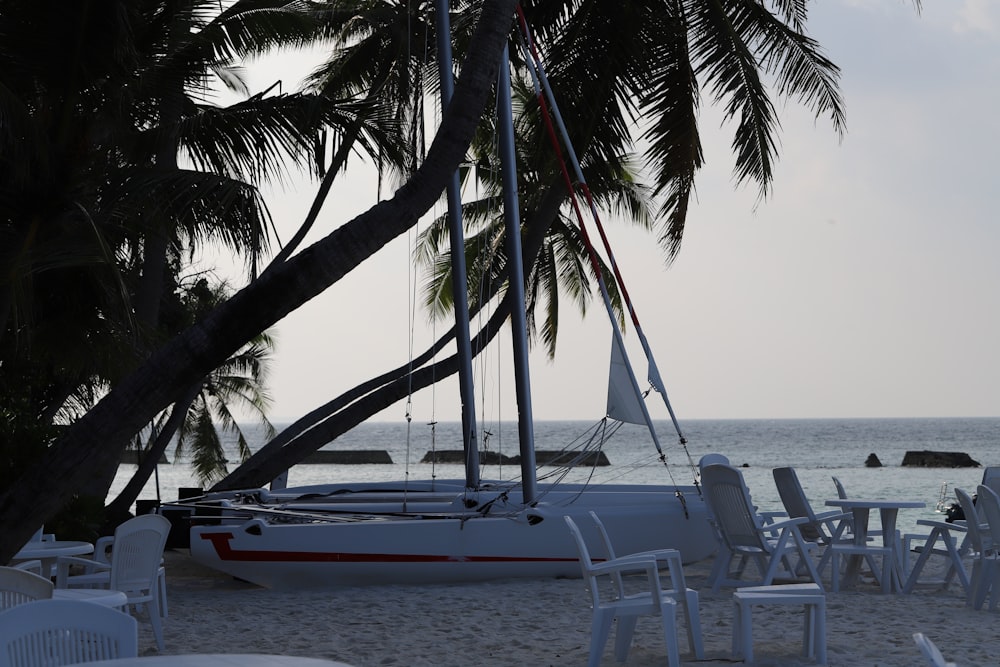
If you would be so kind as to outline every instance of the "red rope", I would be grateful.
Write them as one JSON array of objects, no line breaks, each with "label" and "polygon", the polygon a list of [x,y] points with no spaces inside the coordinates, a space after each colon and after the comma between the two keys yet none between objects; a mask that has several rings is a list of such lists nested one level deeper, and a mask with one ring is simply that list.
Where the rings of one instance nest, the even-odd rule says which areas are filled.
[{"label": "red rope", "polygon": [[[602,274],[597,254],[590,239],[577,197],[574,184],[569,172],[558,137],[553,126],[543,87],[539,86],[537,95],[547,134],[554,150],[564,179],[593,270],[599,278]],[[581,180],[577,185],[581,188],[586,199],[604,248],[608,255],[614,277],[625,302],[634,325],[641,328],[638,318],[617,263],[605,230],[597,211],[593,196],[585,180]],[[519,23],[530,50],[532,59],[538,64],[541,60],[532,38],[521,6],[517,4],[516,9]]]}]

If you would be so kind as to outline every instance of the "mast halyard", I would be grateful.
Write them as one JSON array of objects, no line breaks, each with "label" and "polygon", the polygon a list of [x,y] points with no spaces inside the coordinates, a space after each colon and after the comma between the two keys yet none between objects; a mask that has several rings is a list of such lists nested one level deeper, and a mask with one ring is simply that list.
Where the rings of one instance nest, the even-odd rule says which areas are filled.
[{"label": "mast halyard", "polygon": [[[478,450],[473,378],[464,240],[461,210],[460,178],[457,170],[447,185],[448,214],[452,276],[453,298],[456,325],[455,333],[459,366],[459,379],[462,408],[463,438],[463,449],[465,457],[465,480],[467,488],[476,488],[480,485],[479,469],[480,463]],[[449,0],[436,0],[438,57],[442,103],[442,112],[446,110],[454,90],[450,35]]]}]

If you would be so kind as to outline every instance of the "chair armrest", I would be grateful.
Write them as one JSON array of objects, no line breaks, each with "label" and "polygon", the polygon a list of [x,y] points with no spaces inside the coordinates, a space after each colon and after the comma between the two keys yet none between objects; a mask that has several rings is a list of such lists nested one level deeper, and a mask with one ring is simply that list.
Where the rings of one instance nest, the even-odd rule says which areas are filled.
[{"label": "chair armrest", "polygon": [[930,519],[919,519],[915,522],[920,526],[935,527],[950,531],[967,532],[967,527],[963,522],[961,526],[957,523],[951,523],[943,521],[939,521]]},{"label": "chair armrest", "polygon": [[82,567],[85,574],[91,574],[106,571],[110,571],[110,564],[83,558],[70,556],[61,556],[56,559],[56,588],[65,588],[68,583],[70,566],[75,565]]},{"label": "chair armrest", "polygon": [[596,575],[605,575],[620,574],[628,572],[645,572],[653,600],[660,600],[661,596],[654,592],[662,590],[659,574],[658,561],[651,555],[644,555],[635,554],[591,565],[591,572]]},{"label": "chair armrest", "polygon": [[110,550],[113,546],[114,540],[114,536],[105,536],[97,539],[95,543],[94,556],[93,560],[110,564],[111,560]]},{"label": "chair armrest", "polygon": [[11,565],[12,568],[28,571],[42,576],[42,564],[40,560],[25,560]]},{"label": "chair armrest", "polygon": [[797,517],[795,518],[787,518],[783,520],[764,525],[762,528],[764,532],[780,531],[785,528],[793,526],[798,526],[809,522],[808,518],[804,517]]},{"label": "chair armrest", "polygon": [[671,589],[678,591],[682,591],[686,589],[686,584],[684,579],[683,566],[679,550],[674,549],[660,549],[630,554],[616,558],[617,561],[623,561],[629,559],[648,560],[651,556],[655,561],[659,569],[666,567],[671,580]]}]

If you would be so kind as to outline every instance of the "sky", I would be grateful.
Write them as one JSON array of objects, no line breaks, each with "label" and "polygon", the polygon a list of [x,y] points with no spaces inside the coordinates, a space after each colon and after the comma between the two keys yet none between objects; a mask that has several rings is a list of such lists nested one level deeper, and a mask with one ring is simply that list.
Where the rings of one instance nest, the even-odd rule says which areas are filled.
[{"label": "sky", "polygon": [[[918,14],[910,0],[821,0],[810,4],[809,33],[841,69],[847,131],[841,139],[826,118],[818,119],[795,102],[780,102],[779,160],[771,194],[761,202],[754,185],[738,186],[733,176],[732,128],[705,99],[700,117],[707,165],[696,176],[697,201],[690,209],[681,253],[669,267],[649,237],[606,218],[612,245],[678,419],[734,419],[1000,416],[1000,129],[1000,4],[992,0],[928,1]],[[343,280],[275,325],[278,343],[270,379],[273,422],[291,421],[374,375],[407,362],[411,348],[419,354],[446,327],[413,310],[414,285],[423,284],[409,263],[412,235],[393,242]],[[598,419],[604,415],[611,328],[597,301],[582,320],[563,308],[555,361],[535,351],[530,359],[534,419]],[[508,337],[474,362],[479,424],[516,419]],[[310,239],[315,240],[374,204],[379,195],[374,172],[358,162],[335,187]],[[376,415],[379,421],[460,420],[458,381],[446,380]],[[317,186],[302,179],[270,194],[267,200],[283,240],[301,224]],[[252,92],[262,91],[280,77],[286,90],[309,69],[306,57],[285,57],[249,67]],[[641,382],[646,367],[631,330],[625,339]],[[662,400],[649,404],[653,418],[668,418]]]}]

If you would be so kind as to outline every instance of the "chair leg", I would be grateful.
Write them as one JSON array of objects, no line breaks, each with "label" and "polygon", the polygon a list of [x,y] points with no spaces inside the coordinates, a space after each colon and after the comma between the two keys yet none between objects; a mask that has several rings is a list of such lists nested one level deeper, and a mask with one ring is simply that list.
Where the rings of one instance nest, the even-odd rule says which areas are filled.
[{"label": "chair leg", "polygon": [[164,652],[164,646],[162,620],[159,607],[155,600],[145,603],[147,613],[151,624],[157,647],[160,652]]},{"label": "chair leg", "polygon": [[614,618],[607,610],[595,609],[594,614],[592,619],[590,653],[588,663],[588,667],[598,667],[611,630],[611,626]]},{"label": "chair leg", "polygon": [[693,590],[688,590],[684,596],[684,610],[687,626],[689,647],[697,660],[704,660],[704,650],[700,623],[699,606],[699,596],[697,591]]},{"label": "chair leg", "polygon": [[634,634],[634,630],[637,623],[637,617],[633,615],[617,617],[617,627],[615,633],[615,641],[614,652],[616,659],[620,662],[626,662]]},{"label": "chair leg", "polygon": [[676,604],[663,604],[661,607],[661,618],[668,659],[667,661],[668,667],[680,667],[680,661],[676,628]]},{"label": "chair leg", "polygon": [[158,573],[158,594],[157,605],[161,618],[167,619],[168,615],[167,597],[165,571],[162,567]]}]

